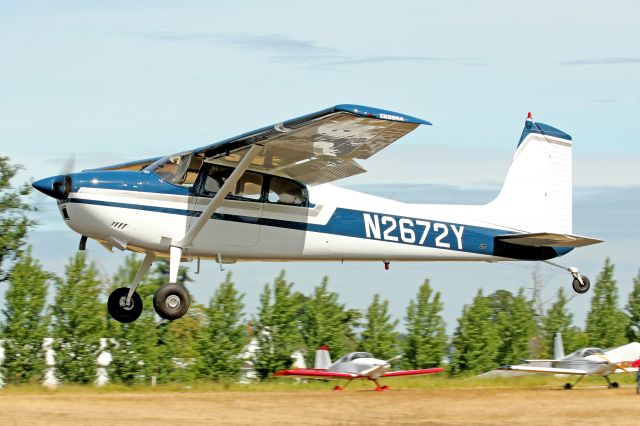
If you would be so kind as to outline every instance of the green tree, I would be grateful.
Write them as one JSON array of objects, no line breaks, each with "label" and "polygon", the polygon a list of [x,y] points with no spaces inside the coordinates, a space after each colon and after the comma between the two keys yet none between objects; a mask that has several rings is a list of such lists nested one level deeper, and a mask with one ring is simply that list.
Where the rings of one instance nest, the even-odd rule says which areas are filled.
[{"label": "green tree", "polygon": [[491,316],[496,326],[500,342],[495,361],[499,365],[513,364],[530,357],[532,339],[537,335],[537,326],[535,312],[531,301],[527,300],[524,294],[524,289],[521,288],[516,296],[506,290],[499,290],[488,296],[492,312]]},{"label": "green tree", "polygon": [[160,383],[175,382],[191,382],[197,378],[197,341],[202,332],[205,315],[205,307],[196,303],[192,297],[192,302],[188,312],[182,318],[172,321],[163,320],[159,325],[159,353],[156,374]]},{"label": "green tree", "polygon": [[328,291],[328,278],[324,277],[321,284],[315,288],[312,295],[304,298],[304,308],[298,317],[300,330],[307,350],[314,351],[325,344],[335,354],[342,354],[353,351],[356,346],[356,339],[354,329],[358,324],[360,312],[347,309],[344,304],[338,303],[338,293]]},{"label": "green tree", "polygon": [[365,318],[366,320],[359,345],[359,350],[368,352],[381,359],[389,359],[399,354],[399,334],[395,330],[398,324],[398,320],[391,320],[391,316],[388,311],[388,300],[380,300],[379,294],[374,294],[373,300],[367,311]]},{"label": "green tree", "polygon": [[205,324],[197,342],[198,359],[197,368],[199,377],[217,380],[237,377],[243,362],[239,357],[248,342],[248,337],[243,313],[244,305],[242,301],[244,295],[239,293],[231,280],[232,275],[229,271],[224,282],[219,285],[205,310]]},{"label": "green tree", "polygon": [[11,184],[12,180],[22,167],[10,164],[8,157],[0,156],[0,282],[6,280],[8,275],[3,268],[7,267],[8,263],[15,259],[19,254],[20,249],[25,243],[25,238],[29,227],[35,223],[33,220],[28,217],[28,212],[35,210],[25,201],[25,197],[31,192],[31,187],[28,183],[16,188]]},{"label": "green tree", "polygon": [[56,353],[56,366],[58,378],[65,382],[84,383],[91,383],[96,377],[96,360],[100,347],[100,340],[104,331],[104,314],[106,307],[100,302],[99,298],[101,287],[94,264],[88,264],[85,252],[78,252],[67,264],[65,270],[65,279],[57,282],[56,295],[52,308],[53,320],[52,336],[54,340],[53,347]]},{"label": "green tree", "polygon": [[266,379],[277,370],[288,368],[292,363],[291,354],[305,345],[298,325],[304,299],[303,295],[292,290],[293,284],[286,281],[284,271],[275,279],[273,287],[266,283],[260,298],[260,305],[256,324],[255,335],[258,345],[254,361],[254,367],[258,376],[262,379]]},{"label": "green tree", "polygon": [[5,306],[2,311],[5,319],[2,328],[3,345],[5,357],[3,365],[3,375],[6,382],[11,383],[37,382],[41,380],[44,374],[45,364],[43,345],[43,338],[47,335],[48,318],[45,314],[46,300],[48,285],[53,281],[53,275],[43,270],[41,266],[32,256],[30,248],[21,252],[8,278],[9,286],[5,294]]},{"label": "green tree", "polygon": [[633,281],[633,288],[631,293],[629,294],[628,301],[626,308],[629,318],[629,324],[627,330],[627,337],[630,341],[635,342],[640,341],[640,271],[637,276]]},{"label": "green tree", "polygon": [[435,367],[440,365],[446,353],[447,345],[446,326],[441,314],[443,307],[440,297],[440,292],[434,292],[427,278],[419,288],[416,300],[411,300],[407,308],[407,315],[405,319],[407,332],[404,348],[404,364],[410,368],[422,368]]},{"label": "green tree", "polygon": [[[125,324],[117,322],[107,314],[107,334],[110,338],[109,350],[112,356],[112,360],[108,368],[110,381],[128,384],[140,384],[149,383],[156,370],[156,366],[158,359],[158,330],[156,316],[153,306],[153,294],[156,288],[148,283],[151,278],[147,277],[137,289],[143,301],[143,311],[140,317],[134,322]],[[122,287],[128,287],[133,280],[142,262],[135,254],[130,254],[125,259],[124,264],[120,266],[113,278],[112,286],[109,291]]]},{"label": "green tree", "polygon": [[[196,344],[198,336],[201,332],[204,315],[204,307],[196,302],[195,298],[190,294],[191,301],[189,311],[181,318],[173,321],[163,320],[157,323],[157,359],[155,365],[155,375],[159,383],[193,381],[196,377],[196,367],[197,351]],[[167,283],[169,279],[169,259],[159,259],[154,264],[153,270],[147,281],[153,292],[160,286]],[[180,267],[176,284],[185,285],[192,281],[188,268]]]},{"label": "green tree", "polygon": [[603,270],[602,270],[599,275],[593,291],[593,296],[591,302],[591,308],[587,316],[586,331],[589,337],[589,345],[606,348],[622,345],[628,342],[626,335],[629,319],[622,310],[618,308],[618,294],[616,282],[613,277],[614,266],[607,257]]},{"label": "green tree", "polygon": [[483,295],[482,290],[479,290],[471,305],[465,305],[463,312],[452,340],[452,350],[450,368],[451,374],[472,373],[479,373],[488,371],[498,366],[496,362],[500,345],[500,338],[497,327],[492,318],[492,309],[489,299]]}]

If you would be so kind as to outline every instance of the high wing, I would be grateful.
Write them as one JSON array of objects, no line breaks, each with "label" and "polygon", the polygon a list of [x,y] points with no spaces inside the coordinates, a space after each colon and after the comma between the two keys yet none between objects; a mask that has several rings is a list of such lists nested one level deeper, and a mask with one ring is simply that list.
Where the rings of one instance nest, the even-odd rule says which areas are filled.
[{"label": "high wing", "polygon": [[564,374],[583,375],[588,374],[587,370],[577,369],[571,369],[548,367],[540,367],[524,365],[509,365],[498,368],[498,370],[518,371],[534,373]]},{"label": "high wing", "polygon": [[431,125],[430,122],[400,113],[359,105],[342,104],[314,113],[282,122],[196,149],[192,154],[203,157],[204,161],[235,167],[245,153],[254,145],[262,146],[263,150],[254,157],[249,166],[251,170],[287,176],[310,185],[322,184],[366,172],[355,160],[366,159],[413,130],[421,124]]},{"label": "high wing", "polygon": [[315,378],[320,378],[329,379],[333,378],[340,379],[349,379],[356,378],[362,376],[352,373],[346,373],[332,372],[327,370],[311,369],[291,369],[289,370],[282,370],[278,371],[273,375],[278,376],[299,376]]},{"label": "high wing", "polygon": [[513,234],[496,236],[495,239],[510,243],[525,246],[534,246],[538,247],[543,246],[570,247],[580,247],[603,242],[602,240],[575,235],[551,233],[519,233],[517,234]]},{"label": "high wing", "polygon": [[417,375],[432,374],[439,373],[445,370],[442,368],[430,368],[426,369],[403,370],[387,372],[380,377],[393,377],[400,376]]}]

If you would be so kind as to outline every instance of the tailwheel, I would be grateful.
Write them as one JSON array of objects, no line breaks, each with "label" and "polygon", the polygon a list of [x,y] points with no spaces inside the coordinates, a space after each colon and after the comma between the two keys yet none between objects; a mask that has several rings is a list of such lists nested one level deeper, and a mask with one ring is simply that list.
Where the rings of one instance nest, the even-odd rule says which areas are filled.
[{"label": "tailwheel", "polygon": [[126,287],[116,288],[109,296],[107,304],[109,314],[117,321],[123,323],[130,323],[136,320],[141,315],[143,307],[141,296],[135,291],[127,304],[127,297],[130,289]]},{"label": "tailwheel", "polygon": [[154,308],[157,314],[164,319],[173,320],[181,318],[188,310],[190,303],[190,297],[188,291],[184,286],[176,284],[169,283],[161,286],[156,290],[153,299]]},{"label": "tailwheel", "polygon": [[584,275],[580,275],[580,279],[577,278],[577,277],[573,279],[572,284],[573,288],[576,293],[581,294],[586,293],[590,288],[590,280]]}]

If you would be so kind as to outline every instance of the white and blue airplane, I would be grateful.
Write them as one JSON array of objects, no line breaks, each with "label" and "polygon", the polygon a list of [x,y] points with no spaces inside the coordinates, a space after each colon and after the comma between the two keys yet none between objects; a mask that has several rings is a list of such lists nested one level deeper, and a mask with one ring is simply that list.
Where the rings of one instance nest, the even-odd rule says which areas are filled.
[{"label": "white and blue airplane", "polygon": [[[169,282],[159,287],[154,296],[154,310],[164,319],[177,319],[186,313],[190,302],[187,290],[176,283],[179,265],[183,261],[214,259],[221,264],[242,261],[380,261],[388,269],[390,261],[542,261],[565,268],[549,261],[576,248],[602,241],[572,234],[572,140],[568,134],[528,117],[502,189],[494,200],[484,205],[451,205],[409,204],[333,186],[328,183],[364,172],[357,159],[366,159],[420,126],[432,123],[405,114],[359,105],[340,105],[272,125],[199,148],[170,155],[49,177],[32,183],[36,189],[56,199],[65,224],[81,235],[80,249],[84,250],[88,237],[108,248],[144,253],[144,262],[130,286],[114,290],[107,301],[110,314],[120,322],[132,322],[140,315],[143,302],[135,290],[156,257],[169,257]],[[589,289],[589,280],[574,267],[569,267],[575,292],[584,293]]]}]

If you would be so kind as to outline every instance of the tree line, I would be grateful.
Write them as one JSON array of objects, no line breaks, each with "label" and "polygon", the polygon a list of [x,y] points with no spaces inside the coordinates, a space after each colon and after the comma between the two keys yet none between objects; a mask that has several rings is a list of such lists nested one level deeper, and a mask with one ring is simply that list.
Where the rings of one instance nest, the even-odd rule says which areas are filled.
[{"label": "tree line", "polygon": [[[614,265],[607,259],[592,291],[591,306],[584,329],[574,325],[564,290],[560,288],[550,308],[544,312],[520,289],[514,293],[503,289],[487,295],[480,290],[462,312],[452,337],[447,336],[440,293],[426,279],[406,308],[402,321],[404,332],[399,332],[400,320],[391,318],[387,301],[375,293],[365,312],[347,307],[329,287],[327,276],[308,294],[299,293],[283,272],[263,287],[257,312],[251,318],[245,313],[244,296],[236,288],[229,273],[205,306],[193,302],[187,316],[172,322],[158,318],[152,307],[153,290],[167,281],[168,263],[160,260],[138,289],[146,308],[135,323],[121,324],[110,318],[103,300],[111,289],[130,285],[142,261],[130,254],[106,285],[82,251],[68,260],[63,276],[57,276],[44,270],[25,242],[28,230],[34,223],[29,214],[33,209],[25,200],[29,186],[12,187],[10,182],[19,169],[0,156],[0,281],[7,286],[0,330],[5,356],[1,367],[4,379],[8,383],[41,382],[45,369],[43,337],[52,337],[56,358],[56,375],[64,383],[92,383],[96,376],[96,359],[100,350],[100,338],[106,338],[112,358],[108,371],[111,382],[130,384],[146,384],[155,376],[159,382],[187,382],[197,380],[235,380],[243,362],[241,356],[250,340],[255,339],[257,349],[252,359],[253,367],[261,381],[267,379],[277,370],[290,367],[294,350],[306,350],[308,363],[319,346],[328,345],[334,357],[355,350],[370,352],[378,358],[387,359],[402,353],[401,366],[405,368],[425,368],[446,365],[450,375],[478,374],[504,364],[519,363],[522,358],[547,358],[552,356],[554,332],[562,332],[567,353],[583,346],[611,347],[640,339],[640,275],[636,278],[624,310],[618,308],[618,289],[613,275]],[[191,280],[187,270],[181,269],[179,281],[182,285]],[[47,293],[53,288],[56,292],[52,304],[47,304]]]}]

